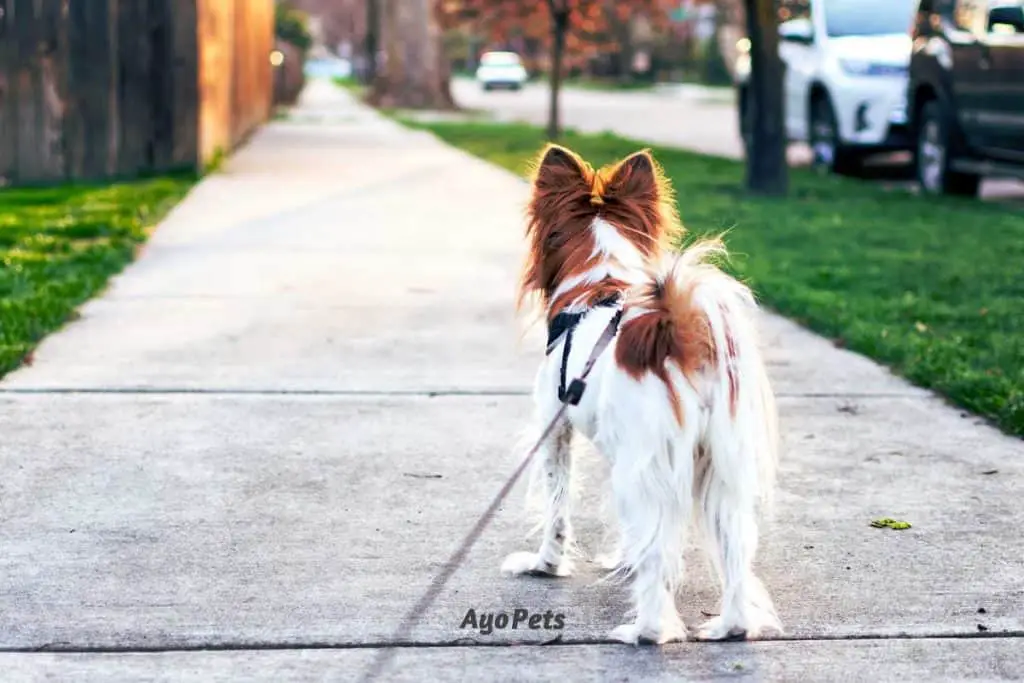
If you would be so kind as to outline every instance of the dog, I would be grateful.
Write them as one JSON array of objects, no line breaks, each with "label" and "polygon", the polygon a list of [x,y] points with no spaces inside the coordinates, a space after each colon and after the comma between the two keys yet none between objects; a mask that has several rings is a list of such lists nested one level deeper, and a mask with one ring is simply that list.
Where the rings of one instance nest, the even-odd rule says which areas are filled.
[{"label": "dog", "polygon": [[513,553],[503,561],[502,572],[517,575],[566,576],[572,571],[570,504],[573,466],[570,444],[575,433],[584,436],[608,461],[620,539],[613,565],[618,576],[630,579],[634,621],[614,628],[610,638],[634,645],[685,640],[688,634],[674,601],[683,576],[683,555],[692,523],[696,522],[723,590],[719,614],[698,628],[698,640],[755,639],[769,629],[783,630],[769,594],[751,569],[759,541],[759,525],[775,484],[778,455],[778,421],[774,395],[759,348],[755,325],[757,305],[750,289],[713,263],[728,254],[720,239],[701,239],[680,251],[672,247],[684,234],[670,184],[648,149],[597,170],[565,146],[548,144],[535,159],[526,233],[528,245],[519,293],[520,309],[531,299],[545,313],[549,328],[548,353],[537,374],[533,394],[538,429],[550,423],[562,407],[567,381],[576,378],[614,315],[619,321],[614,338],[597,360],[576,405],[570,405],[537,452],[532,474],[544,489],[540,550]]}]

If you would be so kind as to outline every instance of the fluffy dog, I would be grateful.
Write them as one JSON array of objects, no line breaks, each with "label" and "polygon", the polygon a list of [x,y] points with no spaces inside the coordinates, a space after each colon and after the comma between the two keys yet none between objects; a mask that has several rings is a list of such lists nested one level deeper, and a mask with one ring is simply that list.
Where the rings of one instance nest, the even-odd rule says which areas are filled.
[{"label": "fluffy dog", "polygon": [[612,316],[621,315],[615,338],[597,361],[578,405],[571,405],[536,455],[534,475],[545,489],[541,544],[538,552],[515,552],[503,562],[502,572],[563,577],[571,572],[570,486],[572,477],[570,442],[575,432],[585,436],[608,460],[620,536],[615,565],[631,582],[635,621],[615,628],[610,637],[628,643],[681,641],[688,635],[674,602],[683,574],[683,555],[692,521],[698,524],[723,591],[719,615],[700,627],[697,639],[757,638],[767,628],[782,630],[771,599],[751,568],[758,545],[760,512],[773,488],[777,458],[777,418],[774,397],[759,349],[753,320],[756,304],[748,288],[713,265],[710,258],[726,254],[720,240],[701,240],[680,252],[670,247],[682,234],[671,187],[646,149],[597,171],[564,146],[548,145],[535,164],[527,234],[529,245],[520,291],[520,304],[537,297],[549,324],[548,356],[537,374],[534,396],[538,428],[545,426],[560,410],[567,380],[577,377]]}]

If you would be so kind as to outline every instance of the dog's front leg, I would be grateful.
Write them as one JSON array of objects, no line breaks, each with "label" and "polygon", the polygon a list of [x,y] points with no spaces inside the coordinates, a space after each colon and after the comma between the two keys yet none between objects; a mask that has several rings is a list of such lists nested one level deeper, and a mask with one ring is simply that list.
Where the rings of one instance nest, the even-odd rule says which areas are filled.
[{"label": "dog's front leg", "polygon": [[573,431],[570,422],[563,417],[539,448],[535,465],[544,496],[543,538],[538,552],[518,552],[510,554],[502,564],[501,571],[505,573],[541,576],[568,576],[571,572],[571,560],[567,552],[572,540],[570,513],[572,467],[571,442]]}]

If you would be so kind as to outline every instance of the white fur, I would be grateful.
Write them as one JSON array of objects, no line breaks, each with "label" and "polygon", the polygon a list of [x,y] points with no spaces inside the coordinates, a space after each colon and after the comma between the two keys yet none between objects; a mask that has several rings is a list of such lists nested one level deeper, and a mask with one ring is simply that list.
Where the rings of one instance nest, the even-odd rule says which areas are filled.
[{"label": "white fur", "polygon": [[[533,465],[533,484],[544,491],[541,544],[537,553],[513,553],[502,565],[503,572],[565,576],[571,572],[572,538],[570,507],[573,485],[572,437],[575,432],[587,438],[608,460],[620,538],[618,547],[603,558],[602,565],[618,564],[617,574],[631,579],[635,621],[612,630],[611,638],[636,645],[641,639],[661,643],[683,639],[687,635],[674,601],[684,573],[683,556],[692,522],[696,522],[722,587],[721,614],[699,628],[697,638],[718,640],[742,634],[755,639],[766,629],[782,630],[771,599],[751,569],[758,543],[758,516],[774,485],[777,452],[777,420],[773,394],[759,349],[753,317],[756,305],[749,289],[712,266],[701,263],[707,249],[701,247],[670,257],[657,266],[660,276],[695,286],[693,300],[708,317],[718,355],[716,368],[690,382],[671,361],[667,371],[682,408],[682,425],[676,420],[664,382],[650,374],[636,381],[616,365],[614,341],[595,364],[580,405],[573,407],[540,450]],[[612,262],[599,265],[577,281],[597,281],[612,271],[633,285],[650,281],[639,254],[614,228],[597,219],[592,228],[600,250]],[[549,354],[538,372],[534,391],[536,429],[542,429],[559,409],[557,390],[563,340]],[[577,377],[615,310],[597,307],[576,328],[566,376]],[[734,417],[730,415],[726,324],[735,342],[739,398]],[[646,313],[642,310],[631,310],[626,318]]]}]

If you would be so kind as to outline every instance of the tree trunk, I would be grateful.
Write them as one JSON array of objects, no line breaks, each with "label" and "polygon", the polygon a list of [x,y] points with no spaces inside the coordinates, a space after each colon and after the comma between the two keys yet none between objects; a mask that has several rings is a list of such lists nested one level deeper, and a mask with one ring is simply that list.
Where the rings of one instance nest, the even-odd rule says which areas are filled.
[{"label": "tree trunk", "polygon": [[372,84],[376,77],[377,55],[379,48],[379,29],[380,25],[379,6],[380,0],[366,0],[367,22],[365,37],[365,52],[366,64],[365,83]]},{"label": "tree trunk", "polygon": [[446,68],[446,62],[441,39],[441,31],[435,12],[433,0],[378,0],[380,4],[380,38],[385,48],[385,63],[377,65],[369,101],[376,106],[388,108],[427,109],[450,109],[454,106],[450,95],[448,77],[450,69]]},{"label": "tree trunk", "polygon": [[435,46],[434,57],[436,67],[432,75],[437,96],[442,105],[436,108],[453,109],[457,108],[451,93],[451,62],[445,50],[444,33],[438,14],[440,3],[433,0],[427,0],[425,5],[428,15],[425,19],[428,27],[428,41]]},{"label": "tree trunk", "polygon": [[788,190],[787,144],[784,124],[783,77],[783,65],[778,53],[778,28],[774,0],[745,0],[747,30],[750,39],[751,73],[748,93],[750,110],[752,114],[752,139],[746,162],[746,186],[751,192],[782,197]]},{"label": "tree trunk", "polygon": [[547,130],[547,136],[550,141],[557,141],[561,135],[560,114],[560,94],[562,75],[562,66],[565,40],[569,22],[569,9],[565,0],[548,0],[552,23],[552,41],[550,87],[549,112]]}]

